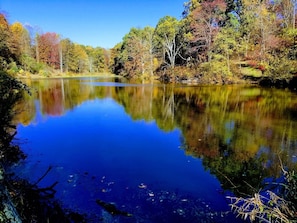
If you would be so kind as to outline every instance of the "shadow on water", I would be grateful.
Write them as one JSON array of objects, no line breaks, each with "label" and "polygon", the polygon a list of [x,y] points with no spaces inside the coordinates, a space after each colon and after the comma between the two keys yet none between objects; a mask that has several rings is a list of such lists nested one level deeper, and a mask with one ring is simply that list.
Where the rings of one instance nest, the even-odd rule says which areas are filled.
[{"label": "shadow on water", "polygon": [[14,115],[21,112],[13,107],[22,100],[24,94],[30,95],[30,92],[27,86],[4,73],[0,71],[0,152],[1,156],[0,161],[0,221],[7,223],[32,222],[84,222],[84,217],[72,211],[67,211],[61,208],[60,204],[53,199],[55,192],[54,187],[56,183],[49,187],[45,188],[40,188],[35,184],[31,184],[26,180],[18,178],[12,173],[8,173],[7,170],[12,166],[26,158],[25,154],[21,150],[18,144],[15,140],[16,133],[16,127],[12,121]]},{"label": "shadow on water", "polygon": [[18,138],[29,140],[22,146],[29,159],[15,168],[23,176],[33,182],[51,165],[54,169],[40,182],[40,186],[50,185],[56,181],[60,181],[55,187],[58,197],[66,207],[88,213],[89,218],[103,221],[142,222],[241,222],[230,213],[226,196],[230,193],[240,196],[252,194],[265,186],[265,179],[281,177],[279,157],[286,166],[296,170],[295,160],[297,132],[295,115],[297,102],[296,95],[290,92],[273,89],[266,89],[250,86],[181,86],[145,84],[129,84],[102,79],[64,79],[32,81],[27,82],[34,90],[34,97],[27,96],[27,101],[16,106],[24,111],[17,115],[15,121],[18,125]]}]

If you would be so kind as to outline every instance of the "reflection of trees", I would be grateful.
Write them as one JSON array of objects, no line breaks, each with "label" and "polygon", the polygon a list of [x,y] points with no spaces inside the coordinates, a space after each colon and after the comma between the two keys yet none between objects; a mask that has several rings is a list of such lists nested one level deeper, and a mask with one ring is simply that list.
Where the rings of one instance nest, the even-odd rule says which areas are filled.
[{"label": "reflection of trees", "polygon": [[26,84],[28,84],[32,89],[33,97],[26,96],[26,100],[23,101],[16,107],[23,111],[14,118],[24,124],[29,124],[29,122],[33,120],[36,114],[37,110],[35,101],[35,98],[39,100],[40,112],[45,115],[61,116],[67,111],[79,105],[87,100],[92,100],[98,98],[102,98],[106,97],[109,93],[109,89],[102,87],[94,87],[93,85],[83,84],[86,80],[82,80],[74,79],[76,80],[66,79],[54,79],[50,80],[46,80],[38,81],[27,80]]},{"label": "reflection of trees", "polygon": [[140,86],[136,87],[116,87],[115,90],[114,94],[112,96],[114,99],[124,107],[126,112],[131,115],[131,116],[134,120],[143,119],[147,121],[152,121],[153,119],[153,105],[152,107],[153,100],[154,88],[151,86]]},{"label": "reflection of trees", "polygon": [[[259,188],[261,180],[268,176],[277,177],[280,172],[279,163],[279,156],[286,166],[294,167],[293,156],[297,151],[297,121],[295,117],[297,101],[296,96],[288,92],[274,89],[263,89],[252,87],[231,86],[195,87],[182,87],[167,85],[147,85],[108,87],[84,84],[85,80],[74,80],[66,79],[58,80],[44,81],[32,84],[37,90],[37,97],[42,99],[43,112],[49,114],[60,114],[88,100],[99,98],[111,97],[125,108],[126,112],[135,120],[143,119],[147,121],[155,121],[161,129],[168,131],[178,128],[182,131],[184,138],[184,148],[186,153],[203,159],[203,165],[218,177],[225,188],[233,188],[240,192],[250,193],[252,187]],[[26,120],[34,110],[34,102],[27,102],[28,114],[23,116],[22,120]]]},{"label": "reflection of trees", "polygon": [[267,170],[263,164],[266,160],[266,156],[264,155],[241,159],[238,159],[238,154],[245,155],[241,153],[237,153],[234,149],[227,146],[223,144],[219,144],[219,154],[214,157],[209,157],[205,156],[203,159],[203,164],[211,173],[215,174],[220,181],[223,188],[232,190],[235,194],[252,194],[256,192],[261,188],[262,184],[264,178],[268,176]]},{"label": "reflection of trees", "polygon": [[[163,108],[164,106],[163,113],[164,118],[165,116],[165,121],[167,121],[169,117],[171,117],[171,121],[174,120],[174,96],[173,89],[172,89],[170,94],[168,100],[165,99],[165,97],[163,97]],[[164,86],[165,88],[165,85]]]},{"label": "reflection of trees", "polygon": [[200,94],[204,94],[204,98],[206,107],[204,114],[197,114],[196,120],[200,120],[197,122],[193,122],[190,129],[188,125],[181,126],[184,134],[187,153],[203,158],[204,165],[221,180],[222,184],[227,188],[232,186],[240,187],[235,189],[242,192],[250,193],[252,188],[257,189],[264,178],[268,176],[273,176],[277,177],[280,172],[279,163],[279,155],[286,165],[294,166],[291,160],[293,152],[288,148],[283,148],[283,145],[290,145],[296,141],[297,135],[296,130],[294,133],[292,126],[296,127],[296,123],[292,123],[291,118],[287,116],[286,110],[290,105],[291,98],[283,98],[289,94],[279,91],[272,92],[267,90],[262,91],[257,88],[245,88],[243,92],[242,89],[234,87],[227,87],[222,93],[218,93],[215,88],[211,91],[207,92],[201,91]]},{"label": "reflection of trees", "polygon": [[127,113],[135,120],[143,119],[147,121],[155,120],[159,127],[164,130],[169,131],[173,129],[176,125],[174,120],[175,108],[175,95],[172,87],[164,85],[160,87],[153,87],[153,84],[148,86],[130,87],[118,87],[115,89],[115,93],[113,97],[119,104],[123,105]]},{"label": "reflection of trees", "polygon": [[15,108],[17,112],[16,113],[14,116],[14,120],[16,120],[24,125],[29,125],[34,118],[36,113],[36,110],[35,105],[33,100],[30,100],[30,97],[32,97],[28,94],[24,94],[23,98],[25,99],[20,101],[16,104]]},{"label": "reflection of trees", "polygon": [[153,99],[149,91],[145,92],[139,88],[132,88],[128,90],[121,88],[121,96],[117,95],[117,101],[124,106],[126,110],[133,118],[142,119],[153,116],[160,128],[170,130],[177,127],[181,129],[183,133],[186,153],[203,159],[203,165],[218,177],[225,188],[233,188],[234,192],[250,193],[260,188],[264,178],[268,176],[278,177],[280,173],[279,156],[287,166],[295,167],[291,157],[296,151],[296,141],[297,137],[296,122],[292,122],[292,116],[287,111],[295,97],[287,92],[275,90],[262,90],[258,88],[229,86],[217,87],[199,87],[177,88],[168,85],[154,89]]},{"label": "reflection of trees", "polygon": [[55,82],[46,88],[47,89],[42,88],[44,89],[39,88],[39,93],[38,91],[39,97],[39,101],[40,99],[41,105],[42,113],[45,113],[51,115],[59,116],[63,114],[64,110],[64,103],[62,95],[63,96],[64,95],[62,85],[60,81],[53,81]]},{"label": "reflection of trees", "polygon": [[176,126],[175,118],[175,114],[176,104],[174,91],[172,86],[168,85],[163,85],[163,86],[159,88],[158,93],[156,96],[155,103],[156,108],[154,113],[154,117],[156,121],[156,122],[160,128],[166,131],[170,131],[174,129]]}]

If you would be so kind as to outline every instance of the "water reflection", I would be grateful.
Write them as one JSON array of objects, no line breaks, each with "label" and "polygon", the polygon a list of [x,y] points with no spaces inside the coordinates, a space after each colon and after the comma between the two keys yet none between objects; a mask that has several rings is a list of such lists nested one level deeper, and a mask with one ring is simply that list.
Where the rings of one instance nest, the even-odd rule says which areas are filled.
[{"label": "water reflection", "polygon": [[[86,102],[91,102],[100,99],[111,99],[117,102],[133,120],[143,120],[148,123],[155,122],[160,129],[167,132],[180,129],[182,137],[182,147],[186,154],[196,157],[201,158],[203,166],[218,178],[224,189],[232,190],[235,194],[250,194],[262,187],[263,178],[270,177],[278,178],[280,171],[280,158],[284,165],[293,168],[297,168],[294,159],[297,151],[297,98],[295,94],[288,91],[273,89],[265,89],[249,86],[181,86],[145,84],[145,85],[122,83],[118,80],[108,79],[83,78],[79,79],[32,80],[27,83],[34,88],[35,98],[30,98],[23,104],[17,105],[24,111],[18,115],[17,120],[25,126],[53,116],[62,116]],[[133,135],[125,135],[133,139]]]}]

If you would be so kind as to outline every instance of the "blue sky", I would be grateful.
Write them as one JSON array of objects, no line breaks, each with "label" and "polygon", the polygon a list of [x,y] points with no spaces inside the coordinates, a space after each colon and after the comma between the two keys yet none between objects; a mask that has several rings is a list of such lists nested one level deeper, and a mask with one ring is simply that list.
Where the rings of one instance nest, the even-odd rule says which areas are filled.
[{"label": "blue sky", "polygon": [[111,48],[116,44],[122,41],[122,37],[129,32],[130,28],[134,27],[141,28],[148,26],[155,27],[160,18],[169,15],[181,20],[181,16],[183,9],[183,3],[188,0],[131,0],[127,1],[123,0],[0,0],[0,11],[4,11],[7,16],[9,23],[13,23],[17,21],[23,24],[28,24],[44,33],[47,32],[55,32],[59,34],[64,38],[68,38],[74,42],[85,45],[90,45],[94,47],[98,46],[107,48]]}]

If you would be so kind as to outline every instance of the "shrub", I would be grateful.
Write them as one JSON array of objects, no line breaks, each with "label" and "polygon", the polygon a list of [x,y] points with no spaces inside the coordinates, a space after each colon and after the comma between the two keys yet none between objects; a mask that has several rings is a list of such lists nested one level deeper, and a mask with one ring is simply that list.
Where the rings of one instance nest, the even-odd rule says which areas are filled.
[{"label": "shrub", "polygon": [[294,61],[288,60],[284,57],[285,58],[279,58],[275,57],[274,59],[270,61],[269,71],[271,75],[272,78],[277,79],[289,79],[291,78],[293,73],[296,72],[296,69],[294,65]]},{"label": "shrub", "polygon": [[42,70],[44,68],[44,64],[42,63],[37,63],[35,59],[29,56],[25,55],[23,55],[21,60],[22,62],[22,66],[25,71],[29,71],[30,73],[35,74],[39,73],[41,69]]},{"label": "shrub", "polygon": [[200,68],[201,68],[203,74],[209,76],[215,75],[224,76],[232,76],[232,73],[229,71],[225,61],[213,60],[214,61],[208,62],[201,64]]},{"label": "shrub", "polygon": [[45,69],[43,69],[39,71],[39,73],[41,76],[48,77],[50,76],[50,74],[49,70]]},{"label": "shrub", "polygon": [[10,75],[14,76],[18,73],[19,69],[16,63],[17,62],[11,62],[8,66],[7,74],[8,73]]}]

